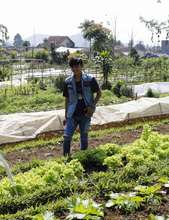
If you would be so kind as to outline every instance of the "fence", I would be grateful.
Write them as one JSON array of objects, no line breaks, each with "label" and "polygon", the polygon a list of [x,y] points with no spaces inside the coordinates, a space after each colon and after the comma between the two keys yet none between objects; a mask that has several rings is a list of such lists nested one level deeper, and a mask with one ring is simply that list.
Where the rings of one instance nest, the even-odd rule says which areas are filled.
[{"label": "fence", "polygon": [[[71,71],[66,67],[58,67],[44,63],[41,59],[13,59],[11,60],[0,61],[0,81],[6,81],[4,82],[0,82],[0,88],[7,86],[13,87],[17,85],[22,86],[22,85],[31,83],[33,81],[40,81],[44,82],[48,84],[48,86],[53,86],[54,79],[61,74],[68,75]],[[108,78],[113,84],[120,80],[124,80],[127,84],[137,84],[145,82],[168,81],[169,77],[169,63],[166,58],[167,62],[150,62],[145,65],[136,65],[134,66],[126,64],[121,64],[117,62],[113,64],[112,72],[110,73]],[[100,84],[103,82],[103,74],[101,68],[93,65],[92,67],[85,67],[85,71],[93,75],[98,80]]]}]

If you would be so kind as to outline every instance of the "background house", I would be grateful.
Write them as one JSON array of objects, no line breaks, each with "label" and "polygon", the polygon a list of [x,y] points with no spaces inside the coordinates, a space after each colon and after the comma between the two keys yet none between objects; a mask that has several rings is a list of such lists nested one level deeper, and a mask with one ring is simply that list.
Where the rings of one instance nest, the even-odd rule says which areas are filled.
[{"label": "background house", "polygon": [[164,53],[169,54],[169,40],[162,40],[161,43],[161,52]]},{"label": "background house", "polygon": [[51,45],[56,48],[58,48],[62,46],[63,47],[73,48],[75,47],[75,43],[67,36],[50,36],[47,40],[48,45],[51,46]]}]

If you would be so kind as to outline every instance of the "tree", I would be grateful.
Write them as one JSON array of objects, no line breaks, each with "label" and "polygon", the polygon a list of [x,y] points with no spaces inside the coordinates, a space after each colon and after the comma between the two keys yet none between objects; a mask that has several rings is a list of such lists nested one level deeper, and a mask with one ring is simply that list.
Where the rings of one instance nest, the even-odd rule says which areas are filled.
[{"label": "tree", "polygon": [[31,43],[30,45],[30,41],[23,41],[22,46],[26,49],[24,50],[28,51],[28,47],[30,47]]},{"label": "tree", "polygon": [[[84,38],[90,41],[90,47],[93,47],[94,50],[100,52],[109,48],[110,44],[109,44],[112,39],[111,31],[103,26],[101,23],[96,23],[92,20],[93,21],[85,20],[84,22],[80,24],[79,28],[82,29],[82,33]],[[93,39],[93,44],[92,42]]]},{"label": "tree", "polygon": [[146,49],[142,41],[139,41],[139,43],[135,45],[135,48],[136,50],[145,51]]},{"label": "tree", "polygon": [[3,45],[8,38],[9,38],[8,35],[8,31],[7,27],[1,24],[0,25],[0,45]]},{"label": "tree", "polygon": [[90,56],[91,54],[91,50],[92,38],[94,37],[92,31],[91,31],[94,24],[94,23],[93,19],[92,21],[86,20],[84,22],[80,24],[79,28],[82,29],[83,37],[89,41],[90,43]]},{"label": "tree", "polygon": [[154,39],[156,36],[158,45],[160,41],[160,37],[162,33],[162,31],[165,31],[166,35],[166,39],[168,39],[169,37],[169,20],[162,22],[159,23],[158,21],[153,19],[151,20],[146,20],[145,18],[141,17],[140,16],[140,21],[145,24],[145,25],[147,28],[151,33],[151,41],[154,42]]},{"label": "tree", "polygon": [[49,49],[48,39],[46,37],[45,39],[44,37],[43,42],[42,44],[44,49]]},{"label": "tree", "polygon": [[134,58],[133,59],[134,66],[135,65],[139,64],[139,55],[136,49],[135,48],[131,48],[130,53],[130,55],[129,53],[130,57]]},{"label": "tree", "polygon": [[21,35],[18,33],[17,33],[14,38],[14,45],[17,49],[18,48],[23,46],[23,41]]},{"label": "tree", "polygon": [[128,46],[130,50],[133,48],[134,44],[134,39],[133,32],[132,30],[130,39],[128,45]]},{"label": "tree", "polygon": [[132,38],[130,41],[129,39],[128,47],[130,51],[133,47],[134,43],[133,39]]}]

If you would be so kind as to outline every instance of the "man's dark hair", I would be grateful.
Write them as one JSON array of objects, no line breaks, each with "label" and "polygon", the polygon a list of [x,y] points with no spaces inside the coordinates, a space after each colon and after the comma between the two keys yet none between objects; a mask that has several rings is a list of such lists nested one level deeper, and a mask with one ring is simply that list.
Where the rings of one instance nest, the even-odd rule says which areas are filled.
[{"label": "man's dark hair", "polygon": [[77,65],[81,65],[79,66],[83,67],[83,62],[81,58],[73,57],[71,58],[70,58],[69,62],[69,66],[72,67]]}]

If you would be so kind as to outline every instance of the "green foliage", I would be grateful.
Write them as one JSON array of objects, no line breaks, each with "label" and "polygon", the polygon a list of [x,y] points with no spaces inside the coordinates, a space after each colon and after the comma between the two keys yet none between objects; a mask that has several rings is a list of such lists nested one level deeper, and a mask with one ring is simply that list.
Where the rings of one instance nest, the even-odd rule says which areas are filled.
[{"label": "green foliage", "polygon": [[124,86],[123,84],[120,88],[120,94],[123,96],[129,97],[133,97],[134,95],[133,90],[131,86],[127,86],[126,83]]},{"label": "green foliage", "polygon": [[162,215],[164,216],[151,214],[148,216],[148,220],[169,220],[169,216],[168,215],[166,216]]},{"label": "green foliage", "polygon": [[88,56],[86,55],[87,54],[81,51],[77,51],[73,53],[71,53],[68,57],[68,61],[71,57],[75,57],[80,58],[82,59],[84,64],[88,64]]},{"label": "green foliage", "polygon": [[8,38],[9,38],[8,35],[8,31],[7,27],[1,24],[0,25],[0,45],[3,45]]},{"label": "green foliage", "polygon": [[103,149],[108,157],[119,153],[120,151],[120,147],[117,145],[112,143],[108,143],[104,145],[101,145],[100,148]]},{"label": "green foliage", "polygon": [[48,50],[44,50],[46,49],[35,52],[34,56],[36,59],[40,59],[46,62],[48,62],[49,58],[49,54]]},{"label": "green foliage", "polygon": [[119,80],[115,85],[113,88],[113,90],[114,94],[118,97],[121,97],[122,93],[121,95],[121,87],[125,85],[125,82],[121,80]]},{"label": "green foliage", "polygon": [[63,92],[64,82],[67,77],[67,75],[60,75],[55,78],[54,86],[57,91],[62,92]]},{"label": "green foliage", "polygon": [[102,95],[99,101],[99,105],[106,105],[115,104],[128,101],[130,100],[130,98],[124,97],[119,98],[110,90],[103,90],[102,93]]},{"label": "green foliage", "polygon": [[156,98],[159,98],[159,93],[154,91],[150,88],[149,88],[145,96],[147,97],[154,98],[152,97]]},{"label": "green foliage", "polygon": [[107,198],[107,192],[109,195],[109,192],[113,190],[113,191],[118,192],[132,190],[136,185],[137,184],[133,181],[127,181],[123,179],[123,173],[118,170],[115,172],[110,169],[108,171],[104,172],[94,172],[91,174],[89,179],[90,183],[91,184],[92,184],[95,190],[95,195],[106,196]]},{"label": "green foliage", "polygon": [[143,131],[141,137],[142,140],[147,141],[152,131],[151,127],[147,124],[145,124],[143,128]]},{"label": "green foliage", "polygon": [[65,211],[66,209],[67,203],[67,199],[64,199],[60,198],[62,199],[58,199],[55,201],[49,202],[44,205],[31,206],[30,208],[25,208],[27,209],[17,211],[15,214],[7,214],[1,215],[0,213],[0,219],[9,220],[21,220],[26,219],[31,220],[35,217],[39,216],[39,215],[44,217],[45,216],[44,214],[48,212],[51,212],[52,215],[54,211],[55,218],[57,219],[56,217],[61,211]]},{"label": "green foliage", "polygon": [[76,160],[72,160],[71,162],[66,164],[62,163],[58,163],[55,161],[46,161],[42,166],[34,168],[23,174],[21,173],[17,174],[14,178],[16,184],[15,189],[20,196],[18,197],[14,191],[13,185],[9,181],[7,178],[2,179],[0,183],[0,213],[12,213],[20,209],[23,209],[32,205],[41,203],[46,202],[50,199],[55,198],[59,195],[66,195],[64,194],[73,190],[77,190],[79,187],[79,180],[83,174],[83,168],[80,163]]},{"label": "green foliage", "polygon": [[77,160],[83,165],[84,169],[89,170],[87,169],[92,170],[96,170],[100,168],[103,168],[103,162],[106,157],[106,154],[104,150],[99,148],[95,148],[97,149],[90,149],[86,150],[83,152],[78,152],[73,155],[74,160],[75,159],[79,159]]},{"label": "green foliage", "polygon": [[103,90],[102,93],[101,100],[100,98],[100,103],[102,103],[104,105],[108,105],[112,103],[113,103],[114,100],[116,100],[118,99],[115,99],[114,94],[109,90]]},{"label": "green foliage", "polygon": [[107,166],[112,170],[117,171],[117,169],[123,165],[121,155],[116,154],[116,155],[108,157],[105,159],[103,164]]},{"label": "green foliage", "polygon": [[67,64],[68,61],[69,51],[65,52],[56,52],[55,47],[55,45],[51,44],[51,49],[50,47],[51,51],[51,64],[55,63],[59,65],[66,64]]},{"label": "green foliage", "polygon": [[132,87],[127,85],[125,82],[126,81],[120,80],[114,85],[113,90],[114,94],[119,98],[122,96],[131,97],[131,99],[134,95]]},{"label": "green foliage", "polygon": [[[62,217],[68,214],[68,208],[70,212],[68,215],[71,219],[76,216],[76,218],[91,219],[103,218],[102,214],[97,216],[96,212],[100,210],[103,212],[104,201],[109,201],[106,204],[107,208],[112,207],[120,210],[126,214],[134,212],[138,210],[152,210],[156,212],[162,202],[166,200],[165,192],[168,193],[169,184],[169,152],[168,148],[169,144],[169,135],[160,135],[152,130],[149,125],[145,125],[141,138],[131,144],[120,146],[112,143],[108,143],[95,149],[90,149],[76,153],[68,160],[71,162],[65,162],[65,158],[55,161],[35,161],[29,164],[15,166],[12,171],[16,174],[14,178],[16,185],[12,186],[7,178],[3,178],[0,182],[0,219],[20,219],[36,217],[42,217],[47,210],[53,212],[57,216]],[[124,131],[126,128],[116,128],[98,131],[92,131],[91,136],[95,137],[120,131]],[[55,145],[59,139],[55,139],[46,141],[40,139],[34,146]],[[103,204],[96,209],[93,208],[94,204],[91,197],[99,199]],[[143,124],[128,126],[127,129],[141,128]],[[49,205],[50,201],[56,201],[60,204],[56,207]],[[34,142],[29,142],[26,147],[32,146]],[[22,149],[22,145],[18,143],[18,149]],[[81,197],[82,192],[86,192],[85,196]],[[79,140],[79,136],[75,135],[76,140]],[[16,195],[15,190],[17,190],[19,196]],[[107,195],[111,196],[109,200],[107,199]],[[169,123],[167,118],[164,123]],[[60,202],[63,196],[65,199]],[[73,197],[69,200],[69,196]]]},{"label": "green foliage", "polygon": [[151,41],[154,42],[154,37],[158,38],[157,39],[158,44],[160,41],[160,36],[164,30],[166,33],[166,39],[168,36],[168,21],[169,20],[165,21],[158,23],[160,22],[154,19],[148,20],[144,19],[146,18],[140,17],[140,21],[145,24],[145,25],[147,28],[151,33]]},{"label": "green foliage", "polygon": [[70,211],[70,214],[65,218],[69,220],[76,219],[95,220],[97,220],[102,219],[100,218],[104,216],[103,209],[103,207],[99,204],[98,204],[90,198],[88,199],[83,199],[79,197],[75,198],[70,201],[69,200],[68,207]]},{"label": "green foliage", "polygon": [[25,40],[25,42],[24,40],[22,46],[25,47],[26,51],[29,49],[27,48],[31,46],[30,41]]},{"label": "green foliage", "polygon": [[122,210],[126,213],[130,213],[135,211],[139,209],[141,206],[141,204],[144,200],[145,199],[140,196],[137,196],[136,193],[133,192],[124,194],[125,193],[114,193],[114,192],[110,194],[110,200],[106,203],[106,207],[109,208],[114,206]]},{"label": "green foliage", "polygon": [[54,213],[52,212],[47,211],[43,214],[38,214],[32,217],[32,220],[56,220],[55,216],[54,218]]},{"label": "green foliage", "polygon": [[112,69],[112,59],[109,51],[101,51],[94,59],[94,61],[95,63],[100,65],[102,69],[103,74],[103,78],[104,80],[102,85],[102,89],[106,89],[111,90],[112,85],[111,84],[108,80],[109,75]]},{"label": "green foliage", "polygon": [[112,83],[109,81],[105,82],[104,81],[102,85],[101,86],[102,90],[111,90],[112,86]]},{"label": "green foliage", "polygon": [[19,88],[21,87],[6,90],[4,89],[0,95],[0,100],[3,100],[0,102],[1,114],[5,113],[24,112],[41,111],[45,111],[54,109],[64,107],[64,98],[62,94],[61,93],[57,93],[56,90],[53,89],[41,90],[36,87],[28,86],[23,87]]},{"label": "green foliage", "polygon": [[155,185],[153,186],[139,186],[135,187],[135,192],[120,193],[116,193],[112,192],[109,196],[110,196],[110,200],[106,203],[106,207],[109,208],[114,206],[122,210],[126,213],[129,213],[134,212],[140,208],[143,207],[144,204],[147,203],[154,205],[159,205],[159,203],[161,199],[156,195],[161,188],[161,185]]},{"label": "green foliage", "polygon": [[11,60],[12,59],[16,59],[17,55],[17,52],[14,50],[13,49],[10,53]]},{"label": "green foliage", "polygon": [[131,48],[130,53],[129,55],[131,55],[129,56],[133,58],[133,63],[134,65],[138,65],[140,60],[139,61],[139,56],[137,50],[135,48]]},{"label": "green foliage", "polygon": [[161,185],[159,184],[151,186],[146,186],[140,185],[136,187],[135,188],[135,189],[139,194],[144,195],[149,195],[153,194],[157,192],[161,189]]},{"label": "green foliage", "polygon": [[99,52],[105,50],[110,49],[108,42],[112,39],[112,37],[110,33],[111,31],[103,26],[101,23],[96,23],[92,20],[93,21],[86,20],[82,23],[81,23],[79,28],[82,29],[82,33],[84,38],[90,41],[92,40],[93,42],[92,46],[94,50]]},{"label": "green foliage", "polygon": [[0,65],[0,81],[2,81],[9,80],[11,72],[11,66],[7,65]]},{"label": "green foliage", "polygon": [[18,32],[14,37],[14,43],[13,43],[16,48],[22,47],[23,41],[21,36]]}]

